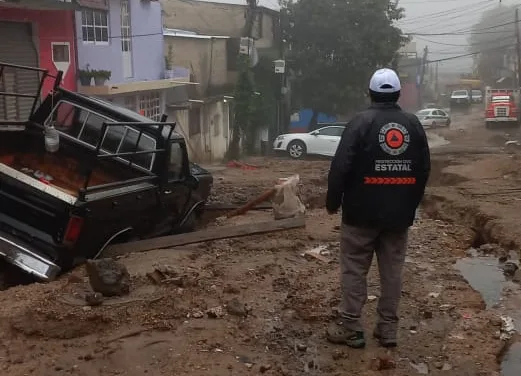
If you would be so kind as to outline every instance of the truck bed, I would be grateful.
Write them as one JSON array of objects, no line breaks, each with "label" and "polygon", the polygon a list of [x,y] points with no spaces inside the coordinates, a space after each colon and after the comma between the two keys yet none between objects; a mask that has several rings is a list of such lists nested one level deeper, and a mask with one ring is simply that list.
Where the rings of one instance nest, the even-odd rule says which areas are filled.
[{"label": "truck bed", "polygon": [[[50,187],[54,188],[77,199],[80,190],[84,187],[89,172],[86,166],[88,165],[82,155],[77,145],[69,145],[62,141],[58,153],[49,153],[44,150],[43,137],[38,139],[28,137],[21,132],[5,132],[0,135],[0,163],[9,168],[4,171],[12,175],[14,170]],[[102,162],[95,165],[90,177],[88,186],[96,186],[133,178],[140,176],[139,172],[113,166],[114,162]],[[9,144],[6,139],[12,139]],[[25,145],[20,145],[21,140]]]}]

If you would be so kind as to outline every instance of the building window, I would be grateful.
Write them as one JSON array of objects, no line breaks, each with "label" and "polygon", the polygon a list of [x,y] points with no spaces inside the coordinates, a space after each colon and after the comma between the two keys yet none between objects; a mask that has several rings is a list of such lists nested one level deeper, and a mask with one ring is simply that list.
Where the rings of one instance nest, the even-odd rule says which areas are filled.
[{"label": "building window", "polygon": [[127,96],[125,97],[124,98],[124,107],[135,112],[136,112],[136,97],[134,96]]},{"label": "building window", "polygon": [[53,41],[52,46],[52,59],[54,63],[69,63],[70,61],[70,47],[69,43],[54,43]]},{"label": "building window", "polygon": [[155,121],[160,121],[162,115],[161,111],[161,107],[160,92],[156,91],[145,94],[139,96],[139,111],[142,115],[147,117]]},{"label": "building window", "polygon": [[87,9],[82,9],[82,34],[84,43],[108,44],[109,40],[108,12],[103,10]]},{"label": "building window", "polygon": [[123,74],[125,78],[132,77],[132,52],[131,29],[131,24],[130,9],[129,0],[121,0],[121,44],[123,63]]}]

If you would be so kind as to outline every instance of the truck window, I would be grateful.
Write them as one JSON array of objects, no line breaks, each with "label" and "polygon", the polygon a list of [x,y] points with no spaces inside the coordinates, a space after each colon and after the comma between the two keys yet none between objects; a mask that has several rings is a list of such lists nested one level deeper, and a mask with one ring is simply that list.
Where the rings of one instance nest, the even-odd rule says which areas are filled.
[{"label": "truck window", "polygon": [[[57,130],[61,133],[81,141],[95,148],[101,136],[102,127],[104,122],[111,122],[113,120],[86,109],[65,101],[60,101],[55,107],[52,113],[46,121],[46,125],[54,123]],[[108,153],[115,153],[134,152],[136,149],[136,144],[139,132],[127,126],[109,126],[102,141],[101,150]],[[154,160],[154,153],[137,155],[132,158],[134,164],[150,171]],[[156,150],[156,141],[150,136],[143,134],[138,145],[137,151]],[[123,157],[122,160],[129,161],[129,157]]]},{"label": "truck window", "polygon": [[[156,149],[156,141],[148,135],[142,134],[136,151],[136,144],[139,136],[139,132],[133,129],[127,127],[127,130],[122,142],[120,148],[118,152],[121,153],[140,151],[152,150]],[[148,154],[142,154],[136,155],[132,157],[127,157],[124,159],[132,159],[134,163],[146,169],[151,169],[154,157],[153,153]]]},{"label": "truck window", "polygon": [[107,120],[100,116],[96,114],[92,113],[88,113],[88,115],[85,121],[78,137],[82,141],[87,143],[93,146],[97,146],[99,140],[101,136],[101,131],[103,123],[107,121]]},{"label": "truck window", "polygon": [[121,143],[127,127],[123,126],[111,126],[107,128],[107,130],[104,139],[103,138],[101,149],[107,151],[111,153],[117,153],[119,147]]},{"label": "truck window", "polygon": [[168,176],[169,180],[178,180],[182,177],[183,171],[183,150],[180,144],[176,142],[172,142],[170,147],[170,151],[168,169]]},{"label": "truck window", "polygon": [[45,124],[46,126],[53,125],[61,132],[68,134],[76,138],[81,130],[83,123],[87,116],[81,118],[79,109],[71,104],[66,102],[61,102],[54,110],[52,116],[47,120]]}]

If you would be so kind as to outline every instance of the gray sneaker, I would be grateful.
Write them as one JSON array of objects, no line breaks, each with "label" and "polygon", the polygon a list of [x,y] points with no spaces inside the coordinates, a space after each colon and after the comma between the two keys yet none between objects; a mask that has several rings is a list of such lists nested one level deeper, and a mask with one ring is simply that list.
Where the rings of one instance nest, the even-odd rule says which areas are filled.
[{"label": "gray sneaker", "polygon": [[341,344],[346,345],[352,348],[364,348],[366,344],[364,332],[360,331],[356,331],[349,329],[341,322],[337,322],[331,324],[328,328],[326,334],[327,340],[332,343],[337,344]]},{"label": "gray sneaker", "polygon": [[373,333],[373,337],[379,341],[380,346],[387,348],[397,347],[397,342],[396,335],[390,336],[389,335],[383,336],[378,329],[375,329]]}]

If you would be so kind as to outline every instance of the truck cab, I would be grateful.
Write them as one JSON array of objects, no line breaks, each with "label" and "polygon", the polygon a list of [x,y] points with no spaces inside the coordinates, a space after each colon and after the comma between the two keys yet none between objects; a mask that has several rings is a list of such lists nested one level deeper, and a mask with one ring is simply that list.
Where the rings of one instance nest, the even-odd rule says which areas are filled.
[{"label": "truck cab", "polygon": [[503,91],[497,90],[492,92],[487,100],[487,105],[485,113],[485,123],[487,128],[490,128],[504,126],[512,126],[516,127],[519,126],[519,111],[513,93],[506,90]]}]

